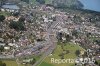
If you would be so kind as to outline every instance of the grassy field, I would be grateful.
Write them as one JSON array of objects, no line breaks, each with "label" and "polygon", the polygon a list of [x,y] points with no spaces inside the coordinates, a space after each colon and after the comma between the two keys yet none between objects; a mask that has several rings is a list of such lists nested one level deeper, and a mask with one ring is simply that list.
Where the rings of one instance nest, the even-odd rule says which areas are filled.
[{"label": "grassy field", "polygon": [[33,4],[35,4],[36,0],[32,0]]},{"label": "grassy field", "polygon": [[[32,65],[28,64],[24,65],[20,63],[19,65],[17,63],[15,60],[0,60],[4,63],[6,63],[6,66],[31,66]],[[36,60],[37,62],[39,60],[40,56],[34,56],[28,58],[33,58],[34,57]]]},{"label": "grassy field", "polygon": [[100,38],[99,37],[95,38],[97,37],[89,37],[89,39],[94,40],[100,40]]},{"label": "grassy field", "polygon": [[27,65],[21,64],[17,64],[17,62],[13,60],[14,61],[10,60],[2,60],[3,63],[6,63],[6,66],[30,66],[30,64],[25,64]]},{"label": "grassy field", "polygon": [[[52,0],[45,0],[45,4],[49,4],[52,3]],[[33,2],[34,5],[36,1],[36,0],[32,0]]]},{"label": "grassy field", "polygon": [[[19,65],[15,62],[17,61],[10,61],[12,60],[8,61],[10,60],[4,60],[1,62],[6,63],[6,66],[17,66]],[[25,65],[19,64],[20,66],[24,66]]]},{"label": "grassy field", "polygon": [[45,0],[46,5],[47,4],[51,4],[52,2],[52,0]]},{"label": "grassy field", "polygon": [[99,63],[97,64],[100,64],[100,60],[96,61]]},{"label": "grassy field", "polygon": [[28,59],[35,58],[37,62],[40,58],[42,56],[40,55],[36,56],[29,56],[24,59],[25,58],[19,58],[19,63],[20,61],[19,65],[18,64],[16,61],[17,60],[11,59],[13,60],[0,60],[1,61],[4,63],[6,63],[6,66],[26,66],[31,66],[31,64],[24,64],[26,65],[22,64],[22,60]]},{"label": "grassy field", "polygon": [[11,13],[5,12],[1,12],[0,10],[0,15],[9,16],[10,14]]},{"label": "grassy field", "polygon": [[[62,58],[58,55],[61,54],[63,51],[61,46],[63,45],[63,49],[65,50],[69,50],[69,53],[65,55],[64,54],[64,59],[75,59],[77,57],[75,53],[76,50],[80,50],[84,51],[84,49],[79,46],[72,43],[58,43],[58,44],[55,50],[52,54],[53,55],[48,55],[50,56],[46,57],[46,59],[44,59],[42,63],[38,65],[41,66],[74,66],[74,63],[63,63],[59,64],[55,63],[51,63],[51,58],[60,59]],[[18,64],[17,65],[16,61],[6,60],[2,60],[3,63],[6,63],[7,66],[18,66]],[[34,55],[34,58],[38,61],[40,57],[41,56],[37,56],[35,57]],[[19,65],[20,66],[30,66],[32,65],[27,65],[19,64]],[[31,58],[31,57],[30,56],[30,58]]]},{"label": "grassy field", "polygon": [[46,62],[41,62],[43,63],[39,66],[55,66],[51,64]]},{"label": "grassy field", "polygon": [[[74,66],[74,63],[60,63],[62,64],[51,63],[51,58],[60,59],[60,58],[59,54],[63,52],[62,47],[61,49],[61,45],[57,45],[57,47],[53,53],[53,54],[47,57],[39,66]],[[72,43],[66,43],[64,46],[64,50],[67,50],[65,49],[69,50],[70,53],[66,54],[64,57],[64,59],[73,59],[77,58],[76,54],[75,53],[76,50],[80,50],[84,51],[84,49],[80,47],[79,46]]]}]

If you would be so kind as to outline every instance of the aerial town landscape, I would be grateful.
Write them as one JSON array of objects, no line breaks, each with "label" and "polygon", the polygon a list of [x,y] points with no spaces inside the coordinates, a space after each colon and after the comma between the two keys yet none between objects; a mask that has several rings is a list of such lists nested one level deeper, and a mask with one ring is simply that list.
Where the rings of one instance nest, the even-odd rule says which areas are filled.
[{"label": "aerial town landscape", "polygon": [[[84,9],[84,4],[82,4],[80,0],[0,0],[0,66],[100,66],[100,10]],[[100,5],[100,1],[97,0],[99,3]]]}]

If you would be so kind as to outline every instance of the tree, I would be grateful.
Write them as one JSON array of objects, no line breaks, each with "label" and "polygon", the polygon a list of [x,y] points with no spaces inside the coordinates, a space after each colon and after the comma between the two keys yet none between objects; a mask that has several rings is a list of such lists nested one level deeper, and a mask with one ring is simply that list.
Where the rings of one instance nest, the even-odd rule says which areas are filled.
[{"label": "tree", "polygon": [[0,66],[1,66],[2,62],[1,60],[0,62]]},{"label": "tree", "polygon": [[76,8],[74,9],[78,8],[82,8],[83,6],[83,5],[80,1],[76,0],[53,0],[52,3],[54,7],[63,8],[68,8],[66,7],[72,8]]},{"label": "tree", "polygon": [[17,13],[13,13],[13,16],[18,17],[19,16],[19,12],[15,12]]},{"label": "tree", "polygon": [[68,42],[73,38],[69,35],[64,36],[66,37],[66,41]]},{"label": "tree", "polygon": [[29,0],[20,0],[25,2],[28,3],[29,3]]},{"label": "tree", "polygon": [[2,46],[0,46],[0,51],[3,52],[4,51],[4,47]]},{"label": "tree", "polygon": [[88,38],[91,34],[92,33],[87,33],[86,35]]},{"label": "tree", "polygon": [[60,40],[62,40],[63,34],[62,33],[58,33],[57,35],[57,39]]},{"label": "tree", "polygon": [[32,61],[30,61],[30,64],[34,64],[36,61],[36,59],[34,57]]},{"label": "tree", "polygon": [[56,21],[56,17],[51,18],[54,20],[52,21]]},{"label": "tree", "polygon": [[62,53],[58,55],[62,58],[60,59],[64,59],[64,53]]},{"label": "tree", "polygon": [[19,31],[20,30],[25,30],[25,27],[23,22],[18,22]]},{"label": "tree", "polygon": [[99,64],[98,61],[95,61],[95,64],[98,65]]},{"label": "tree", "polygon": [[4,63],[2,63],[2,66],[6,66],[6,64]]},{"label": "tree", "polygon": [[83,56],[82,54],[83,58],[88,56],[88,53],[86,52],[84,52]]},{"label": "tree", "polygon": [[100,45],[100,40],[96,39],[98,40],[94,40],[95,43],[96,41],[96,44]]},{"label": "tree", "polygon": [[45,4],[45,0],[35,0],[41,4]]},{"label": "tree", "polygon": [[10,22],[9,27],[12,29],[18,30],[19,29],[18,26],[17,22]]},{"label": "tree", "polygon": [[80,55],[80,50],[76,50],[75,54],[78,56]]},{"label": "tree", "polygon": [[3,64],[1,60],[0,62],[0,66],[6,66],[6,64],[4,62]]},{"label": "tree", "polygon": [[2,5],[4,4],[6,0],[0,0],[0,4],[1,3],[0,5]]},{"label": "tree", "polygon": [[70,53],[69,50],[66,50],[66,54]]},{"label": "tree", "polygon": [[19,22],[24,22],[25,20],[25,18],[24,17],[20,17],[19,20]]},{"label": "tree", "polygon": [[5,20],[5,16],[4,15],[0,15],[0,22],[3,22]]},{"label": "tree", "polygon": [[25,30],[25,28],[23,22],[10,22],[9,26],[11,29],[20,30]]},{"label": "tree", "polygon": [[72,35],[76,37],[78,37],[78,33],[75,29],[73,32],[72,30]]}]

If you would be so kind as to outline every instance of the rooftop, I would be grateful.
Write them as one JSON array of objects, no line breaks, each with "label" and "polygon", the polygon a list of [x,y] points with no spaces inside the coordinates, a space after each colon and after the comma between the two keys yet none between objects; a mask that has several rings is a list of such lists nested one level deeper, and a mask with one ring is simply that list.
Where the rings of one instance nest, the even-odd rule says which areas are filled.
[{"label": "rooftop", "polygon": [[9,4],[7,3],[4,5],[2,5],[2,8],[11,9],[20,9],[17,5],[13,4]]}]

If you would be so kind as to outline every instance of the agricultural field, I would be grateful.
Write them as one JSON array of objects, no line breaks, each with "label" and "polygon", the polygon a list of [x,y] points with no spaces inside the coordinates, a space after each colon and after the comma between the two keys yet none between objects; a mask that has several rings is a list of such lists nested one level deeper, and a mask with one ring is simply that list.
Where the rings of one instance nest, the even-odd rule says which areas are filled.
[{"label": "agricultural field", "polygon": [[[45,59],[44,60],[39,66],[74,66],[74,63],[63,63],[59,64],[55,63],[51,63],[51,58],[60,59],[62,58],[58,55],[61,54],[63,52],[60,42],[57,46],[57,47],[53,53],[51,53],[53,54],[49,56]],[[68,50],[70,52],[64,55],[64,59],[73,59],[77,58],[76,53],[75,55],[76,50],[86,51],[84,49],[79,46],[72,43],[65,43],[63,47],[64,50]],[[62,42],[62,44],[63,44],[63,43]]]}]

